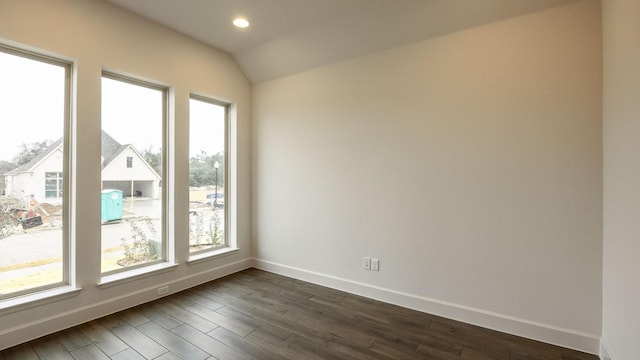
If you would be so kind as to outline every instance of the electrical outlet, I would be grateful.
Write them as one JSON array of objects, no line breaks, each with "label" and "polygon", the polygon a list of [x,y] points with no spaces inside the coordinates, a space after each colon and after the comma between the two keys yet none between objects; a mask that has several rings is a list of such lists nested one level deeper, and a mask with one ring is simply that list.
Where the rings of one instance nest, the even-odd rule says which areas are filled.
[{"label": "electrical outlet", "polygon": [[371,270],[375,271],[379,271],[379,259],[373,258],[371,260]]},{"label": "electrical outlet", "polygon": [[157,289],[157,295],[163,295],[168,293],[169,291],[169,286],[164,286]]},{"label": "electrical outlet", "polygon": [[363,257],[363,268],[366,270],[370,270],[371,268],[371,259],[368,257]]}]

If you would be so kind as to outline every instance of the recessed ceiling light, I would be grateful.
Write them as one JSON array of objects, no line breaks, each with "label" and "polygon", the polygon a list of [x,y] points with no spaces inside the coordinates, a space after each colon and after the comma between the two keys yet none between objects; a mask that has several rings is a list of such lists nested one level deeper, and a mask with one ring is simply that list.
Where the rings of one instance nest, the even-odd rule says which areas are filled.
[{"label": "recessed ceiling light", "polygon": [[249,22],[246,18],[240,17],[238,17],[233,20],[233,25],[239,28],[245,28],[249,27],[250,23]]}]

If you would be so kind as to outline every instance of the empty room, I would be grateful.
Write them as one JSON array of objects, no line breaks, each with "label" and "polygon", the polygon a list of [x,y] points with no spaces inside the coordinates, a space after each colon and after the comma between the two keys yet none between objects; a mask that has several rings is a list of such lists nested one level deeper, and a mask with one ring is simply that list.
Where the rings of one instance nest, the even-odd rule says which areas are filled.
[{"label": "empty room", "polygon": [[575,359],[632,360],[640,358],[640,241],[640,141],[640,2],[633,0],[185,0],[0,0],[0,359]]}]

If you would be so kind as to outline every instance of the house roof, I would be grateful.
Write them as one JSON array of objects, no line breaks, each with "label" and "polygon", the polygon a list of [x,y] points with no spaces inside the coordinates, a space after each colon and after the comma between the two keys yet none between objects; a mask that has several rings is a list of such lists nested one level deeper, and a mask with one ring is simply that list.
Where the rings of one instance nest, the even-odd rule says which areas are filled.
[{"label": "house roof", "polygon": [[[103,159],[102,166],[103,169],[123,151],[129,147],[129,145],[123,145],[117,142],[116,140],[103,130],[101,132],[101,147],[102,151],[101,155]],[[62,145],[63,139],[61,138],[55,142],[38,154],[30,161],[8,172],[7,174],[14,174],[24,172],[28,172],[55,150]]]},{"label": "house roof", "polygon": [[35,156],[29,162],[22,165],[8,172],[8,174],[13,174],[23,172],[27,172],[31,169],[37,164],[45,158],[57,148],[62,145],[62,138],[52,144]]},{"label": "house roof", "polygon": [[129,146],[127,145],[123,145],[119,143],[113,138],[103,130],[101,132],[101,147],[102,151],[101,155],[103,159],[102,166],[102,170],[112,161],[123,151]]}]

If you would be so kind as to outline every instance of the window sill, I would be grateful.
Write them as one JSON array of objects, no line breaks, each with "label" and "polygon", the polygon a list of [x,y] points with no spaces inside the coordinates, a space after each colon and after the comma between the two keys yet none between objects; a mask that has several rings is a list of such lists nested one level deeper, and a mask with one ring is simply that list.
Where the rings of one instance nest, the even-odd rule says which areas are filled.
[{"label": "window sill", "polygon": [[212,251],[205,252],[192,255],[187,262],[188,265],[192,265],[203,261],[210,260],[218,258],[235,254],[239,252],[239,248],[228,247],[224,247],[226,248],[219,249]]},{"label": "window sill", "polygon": [[10,313],[21,311],[51,303],[77,295],[82,289],[71,286],[64,286],[55,288],[41,291],[3,300],[0,301],[0,316]]},{"label": "window sill", "polygon": [[167,272],[177,267],[178,263],[170,263],[165,262],[156,264],[116,273],[103,276],[98,284],[98,287],[103,288],[109,287],[140,279],[140,278],[149,277],[163,272]]}]

